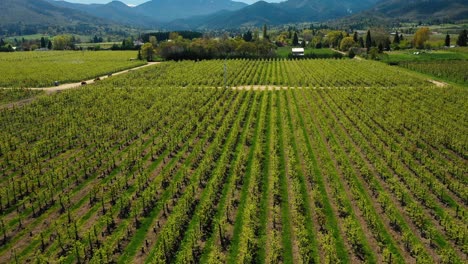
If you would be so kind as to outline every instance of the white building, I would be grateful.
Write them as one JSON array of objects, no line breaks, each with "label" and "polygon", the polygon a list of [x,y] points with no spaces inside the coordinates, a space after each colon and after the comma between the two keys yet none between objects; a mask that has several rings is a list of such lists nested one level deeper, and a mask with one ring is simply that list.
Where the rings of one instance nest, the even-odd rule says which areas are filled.
[{"label": "white building", "polygon": [[292,48],[292,52],[293,56],[304,56],[305,52],[304,48]]}]

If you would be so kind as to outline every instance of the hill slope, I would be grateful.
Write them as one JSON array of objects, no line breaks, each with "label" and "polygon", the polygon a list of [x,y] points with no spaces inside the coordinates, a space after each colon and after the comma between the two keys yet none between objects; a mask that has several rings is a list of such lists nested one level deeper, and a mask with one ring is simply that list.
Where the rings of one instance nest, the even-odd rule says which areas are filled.
[{"label": "hill slope", "polygon": [[109,24],[105,21],[78,11],[56,6],[48,2],[41,0],[0,0],[0,10],[2,10],[2,14],[0,17],[0,25],[15,24],[19,23],[27,25],[59,25],[66,26],[66,25],[82,23],[87,24],[91,23],[94,24]]},{"label": "hill slope", "polygon": [[123,3],[119,1],[113,1],[106,4],[80,4],[63,1],[47,0],[54,5],[67,8],[81,11],[93,16],[109,20],[113,22],[121,24],[138,26],[147,27],[151,27],[160,24],[157,20],[141,14],[134,8],[130,7]]},{"label": "hill slope", "polygon": [[443,19],[443,18],[456,20],[467,19],[468,17],[468,2],[465,0],[387,0],[380,3],[369,11],[374,12],[393,18],[408,19],[432,19],[436,18]]},{"label": "hill slope", "polygon": [[372,26],[389,26],[401,22],[432,22],[436,23],[458,21],[468,19],[468,5],[465,0],[384,0],[376,5],[372,8],[351,16],[350,16],[331,22],[338,26],[349,26],[357,28],[364,28]]},{"label": "hill slope", "polygon": [[152,0],[150,1],[139,5],[134,8],[139,13],[152,18],[156,20],[169,22],[168,21],[196,16],[212,14],[222,10],[238,10],[248,5],[240,2],[236,2],[229,0]]},{"label": "hill slope", "polygon": [[277,25],[294,22],[298,22],[292,14],[276,5],[273,5],[263,1],[259,1],[238,11],[228,11],[224,10],[211,15],[194,17],[187,19],[172,21],[169,25],[170,28],[188,29],[192,28],[201,29],[225,29],[242,27],[257,26],[265,24],[272,25]]},{"label": "hill slope", "polygon": [[271,25],[275,25],[300,22],[323,21],[348,15],[354,12],[369,8],[379,0],[365,0],[361,1],[353,0],[291,0],[277,4],[260,1],[254,4],[235,11],[225,12],[209,15],[205,17],[196,17],[170,22],[170,27],[179,27],[203,29],[234,28],[245,26],[259,26],[265,23]]},{"label": "hill slope", "polygon": [[307,21],[315,20],[315,21],[327,19],[336,18],[344,16],[351,14],[370,8],[380,0],[289,0],[279,4],[280,7],[300,17],[301,20]]}]

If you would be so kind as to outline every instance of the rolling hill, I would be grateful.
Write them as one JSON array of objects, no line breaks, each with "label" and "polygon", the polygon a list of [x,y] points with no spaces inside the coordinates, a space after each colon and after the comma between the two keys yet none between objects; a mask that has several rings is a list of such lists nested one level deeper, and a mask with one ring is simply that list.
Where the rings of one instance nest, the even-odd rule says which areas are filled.
[{"label": "rolling hill", "polygon": [[47,0],[1,0],[0,7],[4,14],[0,18],[0,34],[23,33],[24,29],[32,32],[38,28],[45,28],[52,26],[70,31],[70,27],[80,27],[79,31],[106,25],[126,25],[149,29],[157,28],[175,30],[186,29],[205,30],[260,26],[264,24],[275,25],[303,22],[327,22],[340,26],[347,26],[358,27],[390,25],[396,22],[407,21],[453,21],[466,19],[468,15],[468,6],[465,0],[349,0],[290,0],[278,3],[269,3],[262,1],[249,5],[229,0],[152,0],[135,7],[130,7],[120,1],[113,1],[107,4],[76,4],[63,1]]},{"label": "rolling hill", "polygon": [[218,13],[202,17],[192,17],[187,19],[172,21],[168,27],[176,28],[183,26],[184,28],[203,29],[235,28],[245,26],[260,26],[264,24],[275,25],[300,22],[322,21],[342,17],[371,7],[379,0],[366,0],[362,1],[352,0],[289,0],[281,3],[268,3],[264,1],[260,1],[256,3],[238,10]]},{"label": "rolling hill", "polygon": [[168,28],[197,29],[228,29],[232,28],[258,26],[264,24],[273,25],[277,25],[294,22],[297,22],[293,15],[287,11],[282,9],[278,6],[263,1],[259,1],[238,11],[228,11],[224,10],[211,15],[192,17],[188,19],[182,19],[173,21],[168,24]]},{"label": "rolling hill", "polygon": [[2,10],[2,14],[0,17],[0,25],[15,24],[19,23],[27,25],[61,25],[63,26],[83,23],[84,24],[110,24],[106,21],[79,11],[57,6],[43,0],[2,0],[0,3],[0,9]]},{"label": "rolling hill", "polygon": [[384,15],[390,18],[395,18],[413,20],[422,20],[438,18],[439,19],[446,19],[457,20],[468,19],[468,4],[466,0],[387,0],[380,3],[369,11]]},{"label": "rolling hill", "polygon": [[332,22],[335,26],[342,27],[348,26],[356,28],[363,28],[375,26],[390,26],[402,22],[416,22],[431,23],[454,22],[468,19],[468,5],[465,0],[384,0],[373,7],[357,14],[338,19]]},{"label": "rolling hill", "polygon": [[141,14],[134,8],[128,6],[122,2],[118,1],[113,1],[106,4],[82,4],[72,3],[64,1],[47,0],[54,5],[66,8],[77,10],[88,14],[93,16],[112,21],[112,22],[121,24],[144,27],[152,27],[157,26],[161,24],[157,19],[147,16]]},{"label": "rolling hill", "polygon": [[134,9],[139,13],[157,20],[168,22],[173,20],[186,18],[194,16],[208,15],[223,10],[239,10],[248,5],[240,2],[236,2],[229,0],[152,0],[135,7]]}]

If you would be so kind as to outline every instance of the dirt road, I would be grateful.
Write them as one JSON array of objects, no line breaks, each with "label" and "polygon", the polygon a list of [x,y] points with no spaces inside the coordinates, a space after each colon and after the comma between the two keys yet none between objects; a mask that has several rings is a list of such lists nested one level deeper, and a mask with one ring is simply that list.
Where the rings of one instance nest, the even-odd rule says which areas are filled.
[{"label": "dirt road", "polygon": [[[76,88],[81,87],[81,82],[76,82],[78,83],[70,83],[57,86],[50,87],[34,88],[29,88],[27,89],[36,90],[43,90],[48,94],[60,91]],[[160,62],[149,62],[148,64],[141,66],[114,73],[111,75],[114,76],[124,74],[125,74],[131,71],[137,70],[154,65],[162,63]],[[85,81],[87,85],[92,84],[93,84],[97,78]],[[108,75],[99,77],[100,80],[102,80],[110,77],[106,76]]]},{"label": "dirt road", "polygon": [[[57,86],[50,87],[32,88],[26,88],[33,90],[43,90],[47,94],[51,94],[65,90],[77,88],[82,87],[81,81],[74,83],[70,83]],[[18,107],[29,103],[33,101],[36,97],[25,99],[18,101],[2,105],[0,105],[0,109],[5,109],[9,108]],[[114,76],[124,74],[136,70],[162,63],[160,62],[150,62],[145,65],[129,69],[114,73],[111,75]],[[95,83],[95,79],[85,81],[87,85]],[[99,77],[100,81],[101,80],[105,79],[110,77],[108,75]]]}]

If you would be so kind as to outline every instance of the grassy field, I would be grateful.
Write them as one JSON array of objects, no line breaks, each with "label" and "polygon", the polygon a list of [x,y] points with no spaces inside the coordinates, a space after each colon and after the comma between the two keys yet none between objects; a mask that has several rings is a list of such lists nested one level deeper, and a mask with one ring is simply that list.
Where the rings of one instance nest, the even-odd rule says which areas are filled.
[{"label": "grassy field", "polygon": [[123,43],[119,42],[104,42],[100,43],[81,43],[76,45],[77,47],[82,48],[94,48],[98,46],[101,48],[99,49],[109,49],[114,45],[120,45]]},{"label": "grassy field", "polygon": [[85,80],[145,64],[143,61],[130,61],[131,58],[137,58],[137,53],[133,51],[110,51],[94,52],[72,51],[52,51],[48,52],[32,52],[4,53],[0,54],[0,62],[2,66],[2,73],[0,77],[0,87],[17,87],[21,88],[38,87],[46,87],[53,86],[55,81],[62,83],[75,82]]},{"label": "grassy field", "polygon": [[468,60],[468,49],[464,48],[452,48],[454,49],[440,50],[434,50],[430,51],[422,50],[409,50],[386,52],[388,56],[384,61],[388,63],[395,63],[411,61],[424,61],[447,60]]},{"label": "grassy field", "polygon": [[[457,86],[436,87],[418,74],[379,62],[351,60],[232,60],[228,62],[228,85],[242,90],[224,88],[223,61],[181,62],[165,63],[105,80],[95,85],[39,97],[30,104],[14,109],[0,109],[0,263],[54,262],[69,263],[418,263],[467,263],[468,218],[467,154],[468,148],[468,90]],[[272,88],[245,91],[254,85]]]},{"label": "grassy field", "polygon": [[[341,54],[338,53],[328,48],[316,49],[309,48],[305,48],[305,55],[317,58],[330,58],[341,57]],[[278,57],[281,58],[288,58],[292,53],[292,47],[281,47],[276,50],[276,52]]]},{"label": "grassy field", "polygon": [[408,62],[400,62],[399,66],[403,67],[419,72],[431,75],[437,78],[441,78],[448,81],[466,85],[468,85],[468,60],[439,60],[435,61],[430,61]]}]

